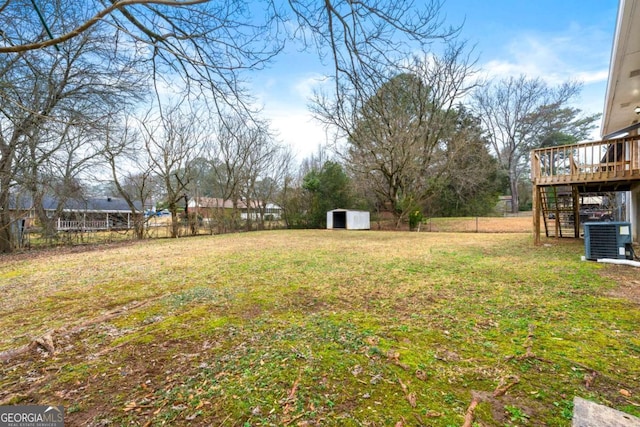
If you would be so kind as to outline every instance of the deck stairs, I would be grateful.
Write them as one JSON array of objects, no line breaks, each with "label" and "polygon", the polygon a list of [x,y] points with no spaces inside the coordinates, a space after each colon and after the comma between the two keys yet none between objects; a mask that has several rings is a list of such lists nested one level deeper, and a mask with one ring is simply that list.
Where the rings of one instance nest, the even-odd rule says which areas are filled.
[{"label": "deck stairs", "polygon": [[579,221],[578,208],[578,196],[576,187],[566,186],[547,186],[541,187],[539,192],[540,198],[539,203],[542,213],[546,236],[549,237],[579,237],[579,224],[576,223],[575,218]]}]

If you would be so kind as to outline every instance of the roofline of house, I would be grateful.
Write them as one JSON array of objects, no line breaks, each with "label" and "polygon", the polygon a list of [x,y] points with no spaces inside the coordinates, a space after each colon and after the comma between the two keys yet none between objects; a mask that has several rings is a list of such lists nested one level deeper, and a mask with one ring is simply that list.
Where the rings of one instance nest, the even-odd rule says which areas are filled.
[{"label": "roofline of house", "polygon": [[[631,23],[624,19],[627,14],[624,13],[626,6],[633,7],[633,1],[619,0],[619,5],[614,36],[612,46],[609,71],[602,116],[601,132],[601,136],[606,133],[611,134],[617,134],[619,130],[609,128],[609,121],[611,117],[611,112],[613,108],[613,97],[618,81],[616,77],[620,72],[621,63],[625,55],[624,49],[619,44],[628,42],[628,36],[621,40],[621,34],[626,34]],[[623,26],[625,27],[623,32]]]}]

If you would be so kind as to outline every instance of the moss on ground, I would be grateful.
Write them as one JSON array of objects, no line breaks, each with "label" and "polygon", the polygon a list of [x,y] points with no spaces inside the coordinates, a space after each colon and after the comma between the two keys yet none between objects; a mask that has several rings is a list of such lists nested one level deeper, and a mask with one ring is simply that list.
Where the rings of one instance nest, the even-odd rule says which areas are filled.
[{"label": "moss on ground", "polygon": [[584,248],[579,241],[550,241],[536,248],[524,234],[454,234],[299,231],[281,231],[148,242],[82,254],[56,253],[0,266],[0,288],[6,295],[0,315],[0,350],[11,350],[53,329],[56,354],[50,355],[40,349],[6,361],[0,368],[0,402],[64,404],[70,424],[225,425],[460,425],[472,398],[480,396],[474,416],[477,425],[570,425],[573,396],[581,396],[639,416],[640,344],[637,333],[640,308],[636,301],[612,293],[635,274],[615,267],[617,280],[611,280],[610,267],[579,260]]}]

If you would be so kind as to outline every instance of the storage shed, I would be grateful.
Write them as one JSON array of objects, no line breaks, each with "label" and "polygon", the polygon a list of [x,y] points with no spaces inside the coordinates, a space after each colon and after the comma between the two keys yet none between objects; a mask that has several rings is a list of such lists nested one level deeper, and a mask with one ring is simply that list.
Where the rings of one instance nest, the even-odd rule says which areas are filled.
[{"label": "storage shed", "polygon": [[364,211],[341,209],[335,209],[327,212],[327,229],[337,229],[360,230],[370,230],[370,214],[368,211]]}]

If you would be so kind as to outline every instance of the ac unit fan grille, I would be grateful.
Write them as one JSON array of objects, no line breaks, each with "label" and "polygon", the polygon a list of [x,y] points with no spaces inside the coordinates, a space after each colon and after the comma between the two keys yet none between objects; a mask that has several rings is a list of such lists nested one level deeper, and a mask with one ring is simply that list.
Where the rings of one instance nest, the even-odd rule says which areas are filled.
[{"label": "ac unit fan grille", "polygon": [[617,240],[616,235],[616,225],[603,225],[605,224],[594,227],[590,227],[590,241],[589,241],[591,257],[593,259],[608,258],[617,258],[618,256]]}]

